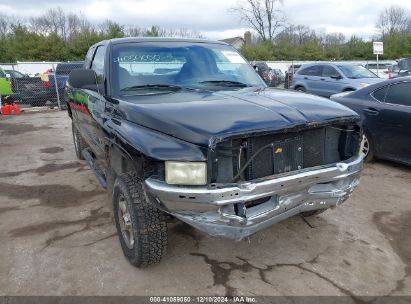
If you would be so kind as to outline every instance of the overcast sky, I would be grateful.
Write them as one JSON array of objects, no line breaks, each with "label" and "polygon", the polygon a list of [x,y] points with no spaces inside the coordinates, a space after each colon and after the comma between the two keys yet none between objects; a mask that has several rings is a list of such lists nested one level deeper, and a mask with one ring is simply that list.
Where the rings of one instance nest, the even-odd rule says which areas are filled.
[{"label": "overcast sky", "polygon": [[[238,17],[230,12],[230,8],[236,5],[237,0],[104,0],[0,0],[0,13],[6,13],[17,16],[26,17],[41,15],[46,9],[59,6],[68,12],[81,12],[92,21],[99,22],[109,18],[122,24],[136,25],[142,27],[147,27],[153,25],[158,25],[162,27],[175,29],[184,28],[195,30],[202,33],[208,39],[219,39],[242,35],[245,30],[244,26],[240,23]],[[411,0],[283,0],[282,7],[290,23],[308,25],[314,29],[327,32],[342,32],[348,36],[355,34],[365,38],[370,38],[375,32],[374,24],[379,13],[383,8],[393,4],[401,5],[411,11]]]}]

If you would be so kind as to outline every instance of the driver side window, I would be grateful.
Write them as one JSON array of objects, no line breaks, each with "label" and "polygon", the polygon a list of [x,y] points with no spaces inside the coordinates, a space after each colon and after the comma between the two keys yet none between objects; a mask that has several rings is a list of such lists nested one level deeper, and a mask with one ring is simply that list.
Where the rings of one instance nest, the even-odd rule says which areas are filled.
[{"label": "driver side window", "polygon": [[322,72],[322,76],[325,77],[339,77],[340,75],[338,71],[333,67],[329,66],[323,66]]},{"label": "driver side window", "polygon": [[104,81],[104,71],[105,51],[105,46],[98,46],[96,50],[91,66],[91,69],[95,71],[97,76],[97,84],[101,85]]}]

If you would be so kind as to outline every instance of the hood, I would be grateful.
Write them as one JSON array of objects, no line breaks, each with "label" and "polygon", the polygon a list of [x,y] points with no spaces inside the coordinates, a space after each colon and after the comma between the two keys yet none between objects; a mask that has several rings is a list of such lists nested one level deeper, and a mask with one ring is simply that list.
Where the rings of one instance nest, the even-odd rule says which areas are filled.
[{"label": "hood", "polygon": [[226,137],[242,134],[284,129],[315,122],[319,123],[340,118],[356,118],[357,114],[348,108],[327,99],[308,94],[274,89],[267,89],[259,91],[249,91],[245,90],[225,92],[207,92],[187,91],[175,93],[150,96],[135,96],[125,97],[119,101],[119,110],[124,118],[129,121],[188,142],[201,145],[208,145],[217,138]]}]

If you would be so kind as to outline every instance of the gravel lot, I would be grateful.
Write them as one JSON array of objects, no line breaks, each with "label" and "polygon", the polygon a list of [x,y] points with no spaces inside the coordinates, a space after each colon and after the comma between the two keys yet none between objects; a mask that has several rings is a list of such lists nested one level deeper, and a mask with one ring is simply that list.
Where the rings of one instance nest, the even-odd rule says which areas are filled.
[{"label": "gravel lot", "polygon": [[70,121],[65,112],[52,110],[12,117],[0,117],[0,295],[239,295],[347,295],[356,300],[355,296],[398,295],[411,295],[411,169],[390,163],[378,162],[366,166],[360,186],[351,198],[339,208],[330,210],[305,222],[299,217],[291,218],[240,242],[210,237],[178,222],[170,222],[168,255],[161,264],[142,270],[132,267],[123,257],[113,223],[111,205],[107,195],[85,164],[76,160],[72,142]]}]

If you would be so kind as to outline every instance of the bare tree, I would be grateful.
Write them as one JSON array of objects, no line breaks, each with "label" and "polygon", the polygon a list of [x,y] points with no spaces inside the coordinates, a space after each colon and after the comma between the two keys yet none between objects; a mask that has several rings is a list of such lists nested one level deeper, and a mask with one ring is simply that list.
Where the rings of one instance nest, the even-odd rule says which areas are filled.
[{"label": "bare tree", "polygon": [[49,9],[44,15],[37,17],[33,17],[29,19],[29,24],[31,29],[35,32],[39,34],[48,35],[52,33],[56,34],[62,37],[66,42],[67,38],[67,19],[65,14],[63,10],[59,7],[55,9]]},{"label": "bare tree", "polygon": [[411,28],[411,16],[409,11],[404,8],[400,6],[392,5],[392,6],[385,8],[380,14],[377,21],[376,26],[379,30],[381,35],[383,37],[397,33],[401,33],[399,34],[410,32]]},{"label": "bare tree", "polygon": [[205,38],[198,32],[193,30],[189,30],[184,28],[181,28],[176,30],[174,29],[166,29],[164,32],[164,36],[169,37],[188,38]]},{"label": "bare tree", "polygon": [[303,25],[290,25],[283,29],[284,30],[278,34],[275,40],[275,42],[283,41],[287,41],[292,44],[296,46],[300,46],[311,41],[318,39],[318,38],[315,32],[310,27]]},{"label": "bare tree", "polygon": [[276,36],[285,25],[285,16],[282,10],[278,8],[278,4],[282,4],[282,0],[241,0],[236,4],[238,5],[230,10],[239,16],[242,22],[249,27],[256,31],[260,38],[264,41],[268,40],[273,41]]},{"label": "bare tree", "polygon": [[125,32],[126,36],[131,37],[143,37],[146,30],[146,29],[140,27],[134,26],[128,26],[127,28],[126,26]]},{"label": "bare tree", "polygon": [[0,14],[0,38],[5,38],[5,37],[8,32],[10,25],[10,19],[7,15],[3,14]]},{"label": "bare tree", "polygon": [[95,30],[96,29],[95,25],[94,25],[81,13],[79,14],[71,13],[67,15],[67,36],[68,40],[71,40],[76,38],[83,33],[89,33]]},{"label": "bare tree", "polygon": [[346,42],[346,38],[344,34],[342,33],[328,33],[330,34],[326,34],[324,38],[324,43],[326,46],[337,47],[342,45]]}]

